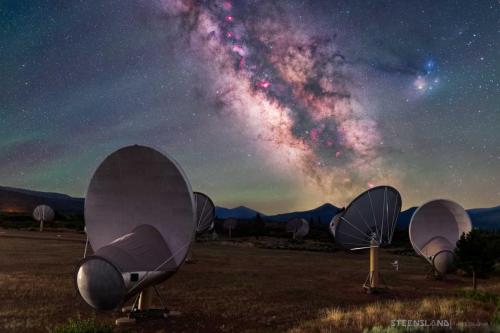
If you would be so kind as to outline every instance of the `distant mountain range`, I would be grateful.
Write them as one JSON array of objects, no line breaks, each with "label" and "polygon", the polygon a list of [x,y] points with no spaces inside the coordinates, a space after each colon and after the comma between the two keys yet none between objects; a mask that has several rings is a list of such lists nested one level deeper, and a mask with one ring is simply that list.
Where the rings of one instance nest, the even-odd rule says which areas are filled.
[{"label": "distant mountain range", "polygon": [[496,206],[498,207],[471,209],[467,210],[468,213],[475,227],[487,229],[495,229],[500,230],[500,206]]},{"label": "distant mountain range", "polygon": [[43,204],[49,205],[57,212],[67,214],[83,214],[84,204],[84,198],[76,198],[63,194],[47,192],[43,192],[0,186],[0,212],[13,213],[22,213],[31,214],[36,206]]},{"label": "distant mountain range", "polygon": [[325,204],[317,208],[311,210],[285,213],[274,215],[266,215],[245,206],[241,206],[231,209],[220,207],[216,207],[216,215],[218,219],[234,218],[243,220],[248,219],[254,219],[258,213],[267,221],[276,222],[285,222],[295,218],[303,218],[316,223],[321,224],[329,223],[332,218],[338,211],[340,209],[330,204]]},{"label": "distant mountain range", "polygon": [[[84,206],[84,198],[76,198],[63,194],[48,192],[35,191],[9,187],[0,186],[0,212],[13,213],[23,213],[30,214],[37,205],[42,204],[46,204],[50,206],[57,212],[65,214],[83,214]],[[245,206],[241,206],[230,209],[222,207],[216,207],[216,218],[221,219],[234,218],[242,220],[250,220],[255,218],[257,214],[260,214],[264,220],[272,222],[285,222],[294,218],[303,218],[315,224],[327,225],[339,210],[336,206],[327,203],[323,205],[311,210],[291,212],[273,215],[266,215]],[[499,207],[471,209],[467,210],[475,227],[486,229],[500,229],[500,206]],[[398,225],[403,228],[407,228],[410,222],[411,217],[416,209],[416,207],[412,207],[402,212],[399,217],[398,221]]]},{"label": "distant mountain range", "polygon": [[[294,212],[267,216],[257,211],[244,206],[240,206],[236,208],[231,209],[220,207],[216,207],[216,215],[218,219],[234,218],[243,220],[248,219],[254,219],[258,213],[267,221],[276,222],[285,222],[294,218],[303,218],[316,224],[329,224],[334,215],[339,211],[339,208],[329,204],[325,204],[312,210]],[[474,227],[485,229],[500,229],[500,206],[489,208],[469,209],[467,211],[472,221]],[[398,219],[398,226],[402,228],[408,228],[411,218],[417,207],[412,207],[401,212]]]}]

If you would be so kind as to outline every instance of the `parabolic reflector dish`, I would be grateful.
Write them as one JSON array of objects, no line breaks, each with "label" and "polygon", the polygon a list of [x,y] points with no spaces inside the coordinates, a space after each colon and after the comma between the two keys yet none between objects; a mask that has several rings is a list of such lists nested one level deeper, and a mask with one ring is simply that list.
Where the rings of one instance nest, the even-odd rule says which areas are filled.
[{"label": "parabolic reflector dish", "polygon": [[215,212],[215,206],[210,198],[206,195],[200,192],[194,192],[194,197],[196,209],[196,218],[197,226],[196,233],[201,234],[214,228]]},{"label": "parabolic reflector dish", "polygon": [[308,221],[302,218],[295,218],[289,221],[288,220],[286,227],[286,231],[294,234],[294,237],[302,238],[306,236],[309,232],[309,225]]},{"label": "parabolic reflector dish", "polygon": [[463,233],[467,234],[471,231],[472,225],[468,214],[460,205],[450,200],[438,199],[426,203],[418,208],[414,213],[411,219],[409,227],[409,235],[411,243],[416,252],[430,262],[438,273],[444,274],[450,272],[453,268],[454,257],[453,253],[456,247],[457,242]]},{"label": "parabolic reflector dish", "polygon": [[401,210],[402,203],[400,194],[395,188],[388,186],[378,186],[364,192],[357,197],[349,204],[345,210],[339,212],[333,219],[330,225],[331,230],[336,242],[342,247],[349,250],[357,248],[370,247],[371,240],[374,239],[377,245],[390,244],[395,230],[397,219]]},{"label": "parabolic reflector dish", "polygon": [[36,221],[40,221],[49,222],[53,220],[55,216],[55,214],[53,210],[50,206],[46,205],[39,205],[34,209],[33,213],[33,217]]},{"label": "parabolic reflector dish", "polygon": [[185,260],[196,228],[194,202],[191,187],[182,169],[172,158],[151,148],[137,145],[123,148],[108,156],[100,165],[93,176],[89,185],[85,202],[85,219],[87,235],[95,253],[81,261],[76,276],[77,289],[84,300],[90,305],[97,309],[107,310],[115,308],[147,286],[161,282],[176,272]]},{"label": "parabolic reflector dish", "polygon": [[341,215],[342,216],[345,209],[345,207],[339,209],[335,216],[332,219],[329,225],[329,230],[333,237],[334,235],[335,237],[335,227],[338,223],[340,219]]}]

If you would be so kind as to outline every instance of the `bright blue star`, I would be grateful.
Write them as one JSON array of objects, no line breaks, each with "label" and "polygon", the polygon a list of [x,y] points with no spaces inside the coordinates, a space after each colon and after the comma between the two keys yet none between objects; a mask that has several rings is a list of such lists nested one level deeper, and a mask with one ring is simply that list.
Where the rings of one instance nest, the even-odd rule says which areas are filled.
[{"label": "bright blue star", "polygon": [[427,74],[430,74],[434,71],[436,67],[436,62],[432,59],[430,59],[426,61],[425,66],[425,70]]}]

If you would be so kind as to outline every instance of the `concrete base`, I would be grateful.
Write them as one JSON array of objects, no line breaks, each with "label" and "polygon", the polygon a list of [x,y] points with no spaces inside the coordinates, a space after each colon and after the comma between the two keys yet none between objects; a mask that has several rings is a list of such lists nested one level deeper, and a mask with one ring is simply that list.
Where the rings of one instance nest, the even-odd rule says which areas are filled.
[{"label": "concrete base", "polygon": [[136,324],[136,320],[135,318],[125,317],[120,317],[122,318],[117,318],[115,322],[116,326],[129,326],[134,325]]},{"label": "concrete base", "polygon": [[376,294],[381,292],[382,290],[382,288],[373,288],[368,286],[364,286],[363,288],[366,293],[369,294]]},{"label": "concrete base", "polygon": [[[134,305],[129,306],[125,306],[121,308],[122,313],[128,313],[128,317],[119,318],[115,321],[117,326],[132,325],[136,324],[139,321],[152,320],[165,319],[172,316],[179,316],[181,312],[170,311],[165,308],[161,309],[157,308],[152,308],[152,297],[156,287],[148,287],[143,290],[139,296],[139,299],[134,302]],[[161,297],[157,290],[156,291],[161,301]],[[162,303],[163,306],[163,300]]]},{"label": "concrete base", "polygon": [[169,311],[168,316],[169,317],[177,317],[182,315],[182,313],[178,311]]},{"label": "concrete base", "polygon": [[133,309],[132,305],[128,306],[122,307],[121,312],[124,313],[130,313]]},{"label": "concrete base", "polygon": [[[128,317],[123,317],[116,319],[115,324],[118,326],[129,326],[137,324],[137,322],[141,321],[150,320],[165,319],[169,317],[177,317],[181,315],[181,312],[176,311],[172,311],[166,312],[160,309],[149,309],[144,311],[139,310],[131,312]],[[121,309],[125,311],[125,308]]]}]

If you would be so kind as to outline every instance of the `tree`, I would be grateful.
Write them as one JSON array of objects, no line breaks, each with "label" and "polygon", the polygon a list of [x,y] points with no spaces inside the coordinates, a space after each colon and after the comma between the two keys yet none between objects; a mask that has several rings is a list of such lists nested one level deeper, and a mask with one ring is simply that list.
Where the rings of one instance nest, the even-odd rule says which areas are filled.
[{"label": "tree", "polygon": [[254,237],[255,235],[256,239],[259,239],[260,236],[264,236],[265,234],[265,221],[264,221],[259,213],[257,213],[257,214],[254,221]]},{"label": "tree", "polygon": [[498,240],[495,239],[494,234],[489,235],[487,232],[476,229],[473,229],[470,233],[462,235],[457,244],[455,252],[456,258],[456,266],[467,273],[472,275],[474,292],[477,287],[476,277],[487,277],[494,269],[495,263],[498,259],[500,255],[498,245]]},{"label": "tree", "polygon": [[232,235],[232,230],[236,228],[237,222],[238,221],[234,218],[229,218],[225,220],[224,221],[223,225],[224,229],[228,230],[229,238],[231,241]]}]

